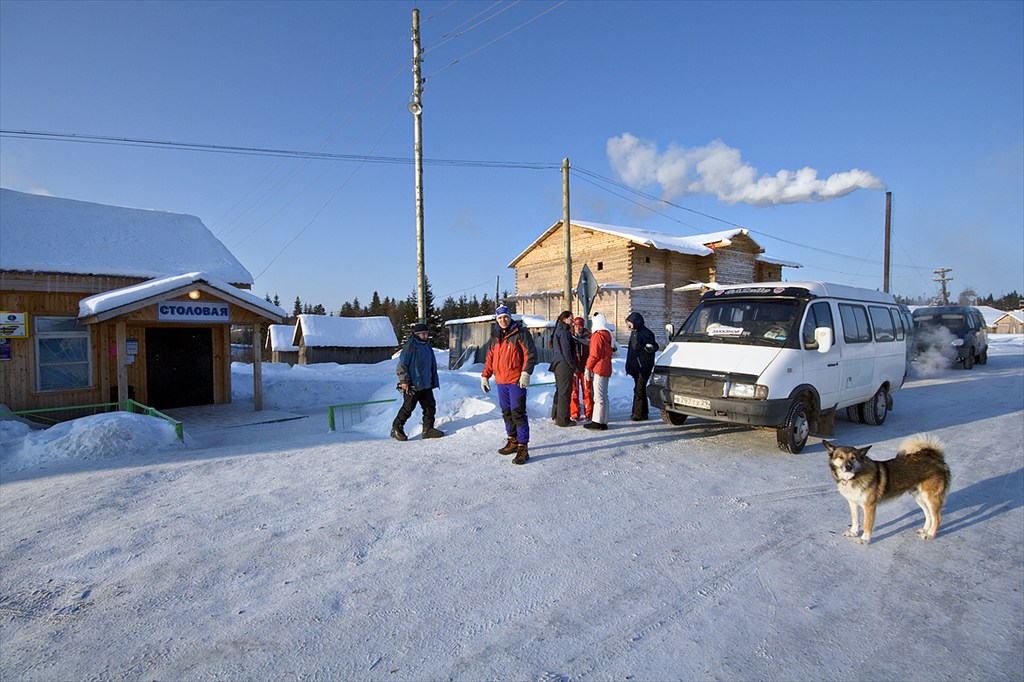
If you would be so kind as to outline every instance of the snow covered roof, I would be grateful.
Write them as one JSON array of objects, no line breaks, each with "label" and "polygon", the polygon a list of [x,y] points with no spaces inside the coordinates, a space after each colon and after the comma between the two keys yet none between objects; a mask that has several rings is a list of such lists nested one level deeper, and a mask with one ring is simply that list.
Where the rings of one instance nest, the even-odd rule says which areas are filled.
[{"label": "snow covered roof", "polygon": [[293,343],[295,329],[295,325],[270,325],[268,329],[269,330],[267,344],[271,351],[282,352],[292,352],[300,350]]},{"label": "snow covered roof", "polygon": [[154,298],[178,294],[195,289],[207,292],[275,321],[281,320],[286,314],[283,309],[251,293],[201,272],[194,272],[185,274],[151,280],[127,287],[106,292],[83,299],[79,302],[79,320],[90,318],[87,322],[97,322],[112,318],[150,304]]},{"label": "snow covered roof", "polygon": [[160,211],[126,208],[0,189],[0,270],[27,272],[44,272],[148,278],[157,278],[197,271],[233,284],[254,284],[253,276],[210,231],[197,217]]},{"label": "snow covered roof", "polygon": [[394,347],[399,345],[391,321],[387,316],[359,317],[340,317],[307,314],[298,316],[291,345],[313,347],[345,347],[368,348]]},{"label": "snow covered roof", "polygon": [[[684,237],[661,232],[629,227],[616,226],[585,221],[571,220],[571,224],[579,228],[601,232],[623,238],[640,245],[692,255],[703,256],[710,255],[714,251],[708,245],[728,245],[731,239],[741,235],[750,238],[747,230],[739,228],[712,233]],[[513,268],[530,251],[543,240],[562,226],[561,219],[553,225],[532,243],[507,266]],[[792,267],[800,266],[776,259],[762,258],[761,261]]]}]

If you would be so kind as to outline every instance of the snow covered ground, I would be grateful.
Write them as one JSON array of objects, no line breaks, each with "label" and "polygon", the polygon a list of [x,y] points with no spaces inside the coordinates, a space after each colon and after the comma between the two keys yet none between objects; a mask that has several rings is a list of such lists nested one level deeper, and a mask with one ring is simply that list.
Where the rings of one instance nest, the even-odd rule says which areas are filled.
[{"label": "snow covered ground", "polygon": [[[562,680],[770,679],[777,680],[1021,680],[1024,662],[1024,336],[994,336],[988,364],[971,370],[922,368],[894,398],[895,408],[881,428],[837,420],[837,443],[867,445],[876,459],[892,457],[904,436],[930,431],[945,441],[954,481],[936,541],[921,541],[913,532],[924,518],[909,496],[881,507],[871,545],[861,546],[841,535],[848,525],[847,505],[834,488],[818,438],[797,456],[780,453],[770,432],[692,420],[682,427],[628,421],[631,385],[616,359],[610,430],[558,429],[549,421],[551,387],[531,388],[531,460],[520,468],[494,452],[505,440],[494,396],[479,392],[479,366],[441,373],[438,424],[449,436],[421,442],[415,413],[407,444],[386,437],[397,403],[367,407],[363,422],[329,433],[325,405],[395,397],[394,360],[370,366],[264,367],[265,406],[309,416],[289,422],[189,432],[180,444],[167,425],[149,417],[122,414],[91,417],[42,431],[0,421],[0,675],[6,680],[125,679]],[[234,365],[235,402],[251,400],[251,366]]]}]

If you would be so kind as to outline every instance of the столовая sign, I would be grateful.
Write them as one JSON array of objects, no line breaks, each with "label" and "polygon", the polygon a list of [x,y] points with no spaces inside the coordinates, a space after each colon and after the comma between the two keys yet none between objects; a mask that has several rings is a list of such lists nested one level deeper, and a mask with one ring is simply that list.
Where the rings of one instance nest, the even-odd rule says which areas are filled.
[{"label": "\u0441\u0442\u043e\u043b\u043e\u0432\u0430\u044f sign", "polygon": [[157,309],[157,319],[161,321],[198,322],[217,322],[226,323],[230,321],[230,305],[226,303],[186,301],[166,301],[158,304]]}]

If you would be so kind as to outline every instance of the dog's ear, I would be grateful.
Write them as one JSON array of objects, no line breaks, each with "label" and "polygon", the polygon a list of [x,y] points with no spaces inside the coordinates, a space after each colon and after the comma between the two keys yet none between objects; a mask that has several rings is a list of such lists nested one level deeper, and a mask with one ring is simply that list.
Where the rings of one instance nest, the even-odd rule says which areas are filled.
[{"label": "dog's ear", "polygon": [[823,439],[822,444],[829,455],[831,455],[833,452],[835,448],[831,443]]},{"label": "dog's ear", "polygon": [[871,445],[861,448],[855,448],[856,457],[860,460],[862,460],[866,457],[868,452],[872,446]]}]

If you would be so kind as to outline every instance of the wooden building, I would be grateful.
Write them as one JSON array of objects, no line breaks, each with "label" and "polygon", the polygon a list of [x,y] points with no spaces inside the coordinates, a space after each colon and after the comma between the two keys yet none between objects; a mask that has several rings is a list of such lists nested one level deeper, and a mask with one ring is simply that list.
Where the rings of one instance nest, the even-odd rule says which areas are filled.
[{"label": "wooden building", "polygon": [[322,363],[352,364],[357,363],[371,364],[391,358],[398,349],[399,345],[390,319],[385,316],[361,317],[339,317],[319,315],[299,315],[295,327],[292,344],[298,348],[298,363],[304,365]]},{"label": "wooden building", "polygon": [[[661,341],[665,324],[670,322],[678,326],[696,305],[703,287],[725,284],[782,280],[782,268],[800,265],[769,257],[744,229],[734,229],[716,233],[684,237],[653,231],[571,220],[572,284],[578,282],[583,266],[587,265],[601,287],[591,311],[601,311],[617,329],[616,338],[621,344],[629,337],[625,319],[632,310],[643,314],[646,324]],[[516,297],[527,311],[531,303],[555,307],[554,316],[562,307],[561,299],[565,281],[565,258],[563,222],[558,221],[533,242],[508,265],[516,270]],[[574,309],[579,315],[579,304],[574,300]]]},{"label": "wooden building", "polygon": [[[3,190],[0,194],[0,316],[9,324],[0,325],[0,402],[13,411],[122,402],[129,398],[156,408],[231,402],[230,325],[250,325],[259,339],[259,326],[282,321],[285,311],[248,292],[253,277],[195,216],[125,208]],[[263,409],[258,353],[254,365],[254,409]],[[54,415],[58,419],[79,416],[69,411]]]},{"label": "wooden building", "polygon": [[1024,334],[1024,311],[1013,311],[1002,314],[995,322],[993,332],[1001,334]]},{"label": "wooden building", "polygon": [[276,363],[285,363],[293,366],[298,363],[299,348],[292,343],[295,332],[295,325],[278,324],[269,326],[266,342],[266,348],[270,353],[270,361]]}]

